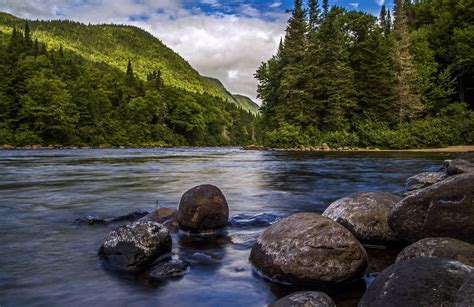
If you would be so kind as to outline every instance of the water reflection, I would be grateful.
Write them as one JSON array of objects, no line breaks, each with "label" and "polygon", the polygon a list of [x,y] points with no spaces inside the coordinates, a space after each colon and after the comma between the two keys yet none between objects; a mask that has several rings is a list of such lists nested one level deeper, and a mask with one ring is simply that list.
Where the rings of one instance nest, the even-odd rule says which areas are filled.
[{"label": "water reflection", "polygon": [[[180,279],[158,284],[118,276],[103,269],[97,258],[97,250],[107,234],[116,224],[93,227],[73,224],[74,219],[89,215],[118,216],[141,210],[150,211],[159,206],[176,207],[182,194],[193,186],[205,183],[214,184],[222,189],[227,198],[232,215],[268,213],[278,216],[285,216],[298,211],[322,211],[334,200],[357,191],[393,191],[401,189],[406,178],[419,172],[428,170],[451,156],[445,154],[399,153],[298,153],[242,151],[234,148],[202,148],[194,149],[0,151],[0,246],[2,253],[0,260],[0,305],[119,305],[208,306],[262,306],[289,292],[291,288],[269,283],[253,275],[248,259],[253,236],[265,229],[257,225],[241,227],[237,224],[228,228],[227,236],[216,240],[188,238],[178,235],[173,236],[173,252],[180,258],[194,260],[190,273]],[[341,302],[340,294],[332,294]],[[341,291],[350,296],[351,291]]]}]

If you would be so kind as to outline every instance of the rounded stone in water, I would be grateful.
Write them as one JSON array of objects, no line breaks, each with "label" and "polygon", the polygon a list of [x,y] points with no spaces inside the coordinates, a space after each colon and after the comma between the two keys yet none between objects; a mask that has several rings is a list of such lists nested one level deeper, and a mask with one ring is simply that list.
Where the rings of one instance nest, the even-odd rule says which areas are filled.
[{"label": "rounded stone in water", "polygon": [[328,286],[356,279],[362,277],[367,267],[367,255],[364,249],[354,236],[344,227],[328,218],[315,213],[296,213],[268,227],[259,238],[250,255],[250,260],[260,273],[275,282],[290,284],[315,284]]},{"label": "rounded stone in water", "polygon": [[316,291],[301,291],[288,295],[269,305],[269,307],[295,307],[299,306],[310,307],[336,307],[336,305],[330,297],[324,293]]},{"label": "rounded stone in water", "polygon": [[110,232],[105,241],[99,250],[99,256],[106,261],[108,265],[115,269],[135,273],[141,271],[161,256],[171,252],[172,246],[172,239],[166,227],[158,223],[150,221],[138,221],[121,226]]},{"label": "rounded stone in water", "polygon": [[178,220],[180,228],[184,230],[199,232],[218,229],[227,226],[229,217],[229,208],[225,197],[218,187],[211,185],[200,185],[185,192],[180,201],[178,212]]}]

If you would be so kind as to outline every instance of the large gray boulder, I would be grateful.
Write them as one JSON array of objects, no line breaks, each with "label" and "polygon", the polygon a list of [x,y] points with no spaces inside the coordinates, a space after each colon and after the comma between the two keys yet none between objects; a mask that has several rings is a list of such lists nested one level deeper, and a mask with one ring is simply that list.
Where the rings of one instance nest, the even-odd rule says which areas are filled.
[{"label": "large gray boulder", "polygon": [[448,163],[446,171],[449,176],[456,175],[464,173],[470,173],[474,172],[474,151],[470,151],[465,153],[453,160]]},{"label": "large gray boulder", "polygon": [[422,257],[433,257],[446,258],[456,260],[470,266],[474,266],[474,245],[452,238],[425,238],[405,248],[397,257],[397,262],[404,261],[410,259]]},{"label": "large gray boulder", "polygon": [[408,178],[406,181],[405,185],[405,189],[409,191],[411,191],[424,188],[429,186],[442,180],[447,176],[444,172],[424,172],[419,174],[418,174]]},{"label": "large gray boulder", "polygon": [[201,185],[188,190],[182,197],[179,205],[178,214],[178,220],[180,228],[184,230],[195,231],[199,232],[218,229],[224,227],[228,224],[229,210],[226,199],[220,189],[212,185]]},{"label": "large gray boulder", "polygon": [[424,189],[418,191],[399,202],[392,210],[388,218],[389,225],[398,237],[411,242],[415,242],[423,238],[436,237],[449,237],[454,238],[474,244],[474,172],[451,177]]},{"label": "large gray boulder", "polygon": [[257,270],[265,276],[275,282],[294,284],[319,284],[328,286],[360,278],[365,272],[367,265],[367,255],[364,249],[354,236],[345,228],[332,220],[315,213],[297,213],[275,223],[264,231],[251,251],[250,260]]},{"label": "large gray boulder", "polygon": [[474,306],[474,270],[473,268],[470,275],[465,281],[458,293],[455,300],[455,307],[470,307]]},{"label": "large gray boulder", "polygon": [[359,303],[359,307],[372,306],[388,307],[409,306],[453,306],[459,290],[470,273],[473,268],[453,260],[438,258],[423,258],[411,259],[394,264],[380,274],[376,278],[369,287]]},{"label": "large gray boulder", "polygon": [[399,241],[388,225],[387,219],[391,210],[402,198],[391,193],[381,192],[359,192],[333,202],[324,212],[323,216],[327,217],[341,224],[354,234],[361,242],[372,244],[389,245]]},{"label": "large gray boulder", "polygon": [[330,297],[324,293],[316,291],[301,291],[299,292],[293,293],[284,297],[269,305],[269,307],[294,307],[298,306],[311,307],[336,307],[336,305]]},{"label": "large gray boulder", "polygon": [[110,232],[105,241],[99,250],[99,256],[106,261],[109,266],[115,269],[134,273],[141,271],[151,264],[160,257],[171,252],[172,244],[171,237],[166,227],[155,222],[149,221],[137,221],[135,222],[121,226]]}]

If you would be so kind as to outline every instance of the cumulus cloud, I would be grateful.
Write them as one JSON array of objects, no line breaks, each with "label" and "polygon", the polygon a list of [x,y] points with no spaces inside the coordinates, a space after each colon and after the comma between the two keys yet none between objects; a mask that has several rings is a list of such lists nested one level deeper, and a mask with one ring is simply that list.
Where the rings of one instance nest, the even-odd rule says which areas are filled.
[{"label": "cumulus cloud", "polygon": [[[183,2],[176,0],[0,0],[0,9],[21,17],[29,18],[52,19],[65,18],[88,23],[115,23],[136,25],[150,32],[181,55],[202,74],[220,79],[231,92],[243,94],[255,99],[257,84],[253,76],[260,63],[268,59],[276,50],[279,41],[284,32],[287,16],[282,13],[263,13],[249,4],[242,2],[229,13],[224,9],[204,12],[199,7],[185,8]],[[200,0],[197,2],[213,7],[225,7],[219,0]],[[270,6],[277,7],[282,4],[277,1]],[[137,16],[147,18],[129,18]]]},{"label": "cumulus cloud", "polygon": [[384,5],[385,1],[386,0],[376,0],[377,5],[380,6]]}]

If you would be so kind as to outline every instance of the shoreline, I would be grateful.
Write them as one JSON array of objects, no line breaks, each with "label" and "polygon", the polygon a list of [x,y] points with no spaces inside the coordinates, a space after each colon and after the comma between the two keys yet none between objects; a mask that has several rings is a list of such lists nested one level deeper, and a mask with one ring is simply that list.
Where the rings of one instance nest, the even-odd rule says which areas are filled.
[{"label": "shoreline", "polygon": [[406,152],[459,153],[471,151],[474,151],[474,145],[464,145],[450,146],[442,148],[423,148],[401,149],[382,149],[374,147],[362,148],[349,147],[337,148],[331,148],[327,145],[317,146],[315,147],[311,146],[307,147],[301,146],[294,148],[276,148],[253,145],[245,146],[181,146],[165,145],[139,146],[111,146],[107,145],[91,146],[73,146],[51,145],[46,146],[40,145],[28,145],[18,147],[6,144],[4,145],[0,145],[0,151],[5,150],[78,150],[101,149],[152,149],[175,148],[220,148],[238,147],[243,150],[252,151],[275,151],[298,152]]}]

